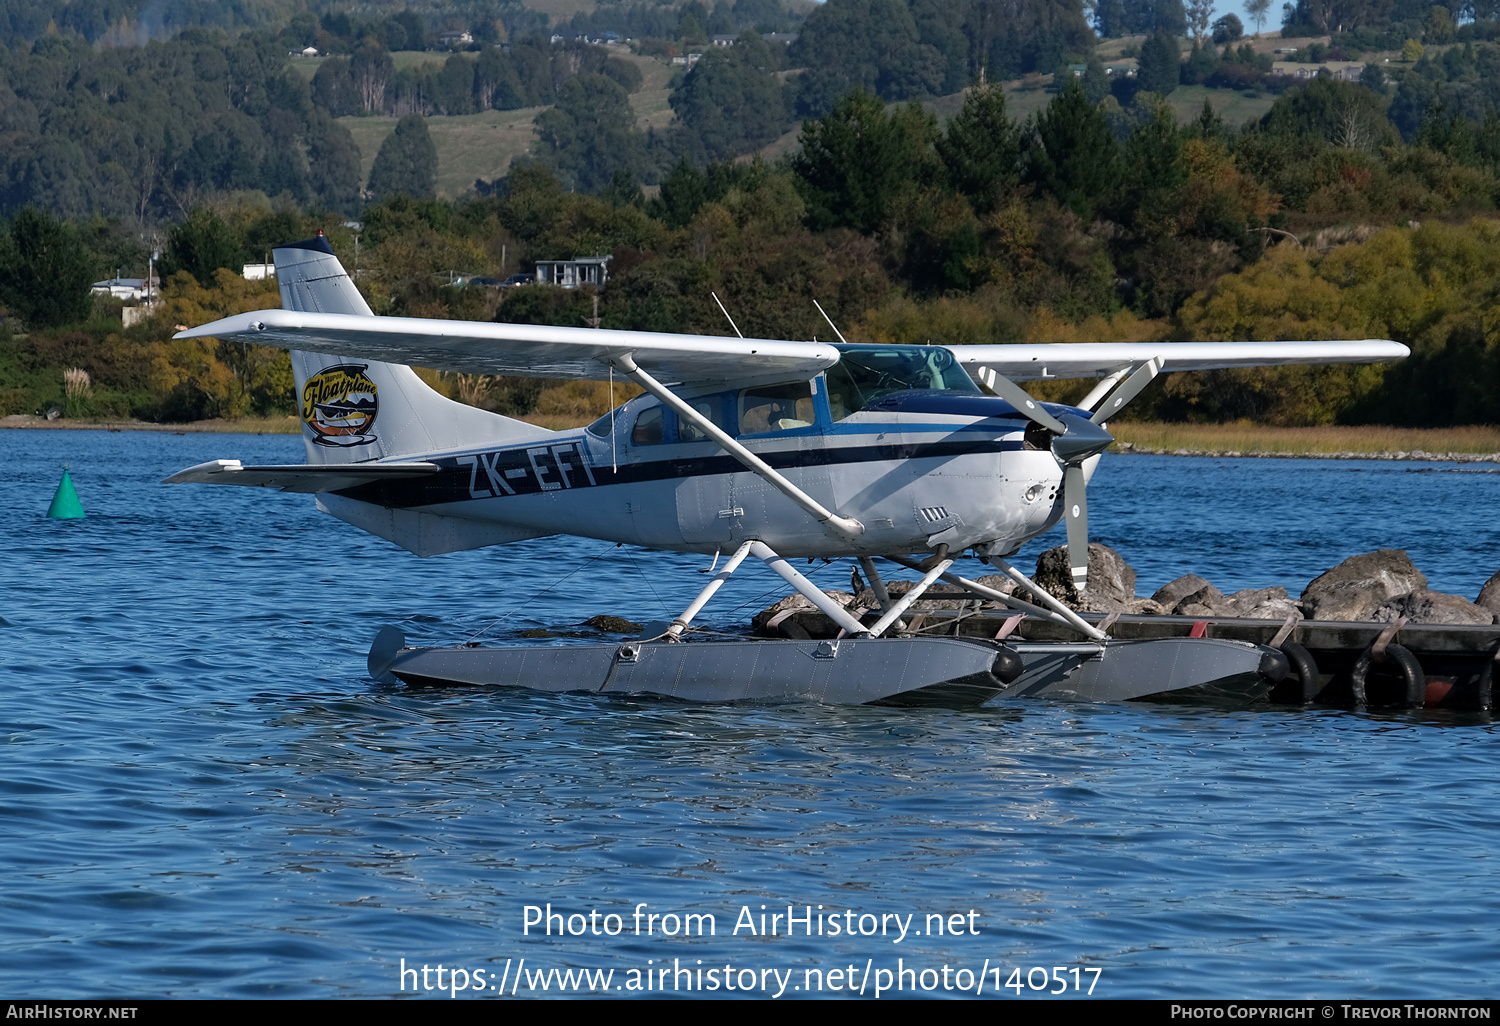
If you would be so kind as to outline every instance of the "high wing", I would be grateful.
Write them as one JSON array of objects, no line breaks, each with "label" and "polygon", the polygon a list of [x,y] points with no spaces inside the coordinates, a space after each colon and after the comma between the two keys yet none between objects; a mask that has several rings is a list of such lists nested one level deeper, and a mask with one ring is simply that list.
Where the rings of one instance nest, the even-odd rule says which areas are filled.
[{"label": "high wing", "polygon": [[1015,380],[1100,377],[1109,376],[1159,357],[1162,372],[1284,365],[1387,361],[1409,356],[1409,348],[1393,341],[1371,339],[1350,341],[1066,343],[1035,343],[951,346],[960,363],[969,369],[982,368]]},{"label": "high wing", "polygon": [[[565,327],[334,314],[285,310],[264,310],[234,316],[178,333],[177,338],[211,337],[401,364],[412,364],[465,373],[603,380],[610,375],[609,365],[628,353],[638,365],[666,383],[686,388],[769,383],[811,377],[839,361],[838,349],[823,343]],[[1410,351],[1401,343],[1374,339],[1349,341],[1053,343],[951,346],[963,366],[1017,380],[1112,376],[1157,358],[1162,372],[1277,365],[1383,361],[1404,358]]]},{"label": "high wing", "polygon": [[233,316],[179,333],[175,338],[215,337],[251,343],[468,373],[604,380],[610,375],[610,361],[627,355],[662,381],[686,388],[773,383],[812,377],[839,360],[838,350],[828,344],[600,329],[320,313],[285,310],[266,310]]}]

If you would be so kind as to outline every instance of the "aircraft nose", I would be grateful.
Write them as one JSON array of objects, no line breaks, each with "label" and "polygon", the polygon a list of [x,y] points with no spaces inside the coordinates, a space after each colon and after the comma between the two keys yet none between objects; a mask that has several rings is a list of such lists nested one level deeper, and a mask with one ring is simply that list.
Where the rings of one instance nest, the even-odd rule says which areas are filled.
[{"label": "aircraft nose", "polygon": [[1086,418],[1074,414],[1062,413],[1057,417],[1067,428],[1066,433],[1055,437],[1051,445],[1054,454],[1064,465],[1075,465],[1090,457],[1102,452],[1115,440],[1109,432]]}]

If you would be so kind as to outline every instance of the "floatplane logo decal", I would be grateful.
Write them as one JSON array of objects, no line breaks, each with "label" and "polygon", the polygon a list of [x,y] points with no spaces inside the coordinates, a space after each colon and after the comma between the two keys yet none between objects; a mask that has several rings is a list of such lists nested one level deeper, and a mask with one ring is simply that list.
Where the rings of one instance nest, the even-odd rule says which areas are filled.
[{"label": "floatplane logo decal", "polygon": [[312,430],[314,443],[327,446],[346,447],[369,444],[375,441],[373,428],[378,410],[378,387],[364,372],[367,365],[340,365],[325,369],[307,379],[303,387],[301,398],[301,416],[304,423]]}]

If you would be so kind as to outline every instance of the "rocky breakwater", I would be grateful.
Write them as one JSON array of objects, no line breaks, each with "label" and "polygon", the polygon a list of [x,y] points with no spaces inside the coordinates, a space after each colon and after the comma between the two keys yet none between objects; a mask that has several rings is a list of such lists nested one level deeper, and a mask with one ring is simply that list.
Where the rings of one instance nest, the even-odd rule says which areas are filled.
[{"label": "rocky breakwater", "polygon": [[[1188,574],[1167,583],[1148,597],[1136,596],[1136,573],[1116,550],[1094,542],[1089,547],[1089,588],[1082,596],[1073,588],[1065,546],[1048,550],[1039,557],[1034,580],[1056,598],[1079,612],[1190,616],[1195,618],[1304,619],[1320,621],[1393,622],[1402,618],[1414,623],[1481,626],[1500,623],[1500,571],[1490,577],[1475,599],[1429,590],[1428,581],[1403,550],[1383,549],[1350,557],[1312,580],[1295,600],[1282,586],[1245,589],[1226,594],[1200,575]],[[1004,608],[997,602],[983,602],[953,586],[939,585],[911,605],[909,619],[940,611],[978,611]],[[804,634],[792,615],[814,608],[802,595],[791,595],[755,615],[752,625],[759,634]],[[851,590],[826,593],[857,616],[880,609],[880,601],[855,571]],[[1031,597],[1003,576],[992,575],[978,578],[982,584],[1022,599]],[[903,596],[912,584],[894,580],[887,585],[892,598]]]}]

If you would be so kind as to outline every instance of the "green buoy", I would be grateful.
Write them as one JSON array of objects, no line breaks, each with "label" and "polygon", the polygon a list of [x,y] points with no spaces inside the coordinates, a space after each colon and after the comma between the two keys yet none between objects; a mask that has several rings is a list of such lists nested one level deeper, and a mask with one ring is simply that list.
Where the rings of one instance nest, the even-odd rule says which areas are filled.
[{"label": "green buoy", "polygon": [[68,465],[64,465],[62,476],[47,513],[47,518],[60,519],[78,519],[86,516],[70,476]]}]

